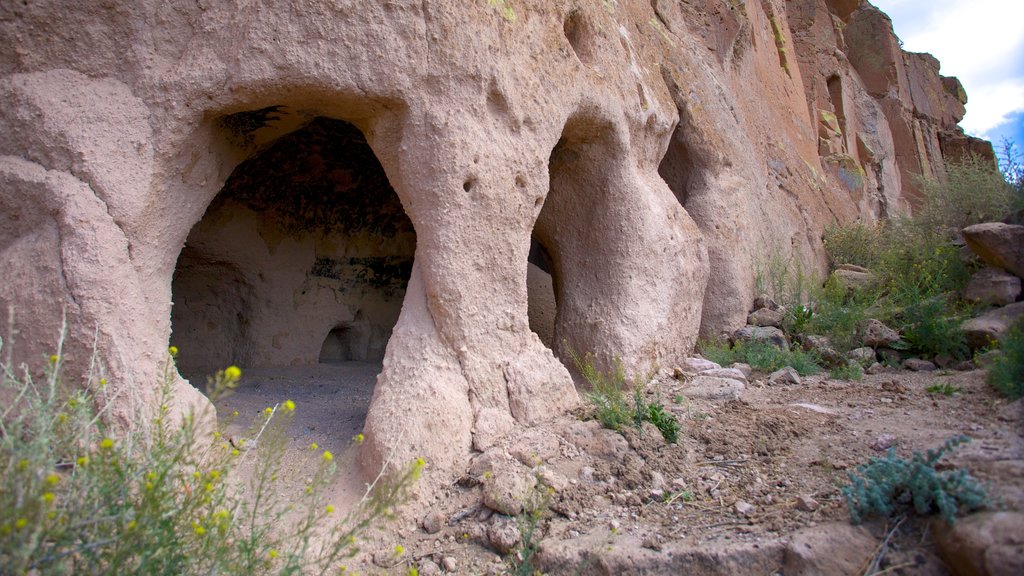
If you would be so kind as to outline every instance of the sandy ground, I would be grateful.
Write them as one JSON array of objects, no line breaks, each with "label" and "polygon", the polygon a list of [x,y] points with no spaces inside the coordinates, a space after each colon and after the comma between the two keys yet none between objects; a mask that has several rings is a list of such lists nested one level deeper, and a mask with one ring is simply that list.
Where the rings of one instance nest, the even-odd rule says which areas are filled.
[{"label": "sandy ground", "polygon": [[[547,437],[556,448],[543,463],[547,472],[563,482],[539,525],[539,534],[549,549],[575,542],[627,538],[657,553],[736,544],[758,546],[802,528],[849,519],[839,488],[847,482],[847,472],[881,452],[878,444],[892,443],[900,455],[936,447],[949,437],[962,434],[973,439],[950,459],[951,465],[966,467],[987,486],[995,508],[1024,510],[1024,416],[1020,402],[1010,404],[986,385],[982,369],[968,372],[919,373],[900,371],[865,377],[862,381],[838,381],[815,375],[794,386],[767,386],[764,375],[754,375],[739,400],[688,400],[686,380],[669,379],[648,387],[648,400],[662,400],[681,424],[680,442],[668,445],[656,434],[628,433],[622,449],[602,450],[602,443],[611,441],[585,421],[592,416],[586,407],[505,439],[498,452],[515,454],[524,437]],[[343,365],[245,371],[243,387],[221,404],[221,414],[237,410],[243,419],[288,398],[298,404],[285,458],[286,486],[297,487],[309,470],[309,444],[314,442],[341,455],[361,428],[380,365],[351,362]],[[360,573],[391,573],[419,563],[441,564],[446,558],[459,574],[496,574],[509,565],[495,550],[487,529],[499,517],[482,506],[482,484],[468,475],[430,499],[420,498],[410,504],[403,519],[369,540]],[[931,545],[926,523],[909,521],[894,535],[884,563],[892,574],[947,574]],[[351,506],[362,495],[363,483],[354,475],[350,454],[341,458],[332,498],[340,506]],[[373,564],[375,546],[384,555],[399,540],[408,551],[405,563]],[[429,535],[419,525],[427,513],[444,519],[441,531]],[[954,392],[948,396],[927,389],[944,383]],[[885,522],[868,523],[874,532],[885,533]],[[232,424],[228,433],[242,434],[242,427]],[[799,503],[813,500],[813,510]]]}]

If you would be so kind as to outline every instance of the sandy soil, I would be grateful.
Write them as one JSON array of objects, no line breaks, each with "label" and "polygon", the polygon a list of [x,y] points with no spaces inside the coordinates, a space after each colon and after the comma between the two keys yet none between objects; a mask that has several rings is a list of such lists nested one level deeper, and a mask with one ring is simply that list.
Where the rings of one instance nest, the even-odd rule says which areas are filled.
[{"label": "sandy soil", "polygon": [[[949,437],[962,434],[973,439],[948,461],[954,466],[965,466],[988,487],[994,507],[1024,510],[1024,416],[1020,402],[1009,404],[984,383],[984,370],[965,372],[918,373],[903,371],[867,376],[860,382],[830,380],[823,376],[806,377],[799,386],[767,387],[764,375],[755,374],[739,400],[688,400],[686,380],[666,379],[647,388],[649,400],[660,398],[682,424],[679,443],[667,445],[653,429],[628,432],[624,441],[592,424],[580,423],[592,416],[586,408],[509,437],[496,451],[505,456],[541,451],[542,473],[560,485],[537,528],[546,548],[553,550],[567,543],[628,540],[652,551],[671,554],[683,550],[736,545],[757,548],[799,529],[850,518],[839,490],[855,466],[883,453],[877,446],[891,441],[901,455],[938,446]],[[429,500],[422,496],[408,505],[404,518],[366,541],[367,556],[355,564],[368,573],[391,573],[416,564],[431,569],[446,562],[459,574],[498,573],[509,565],[496,550],[492,529],[500,517],[482,505],[482,481],[470,473]],[[243,416],[290,398],[298,404],[285,463],[294,485],[301,481],[311,441],[340,454],[360,430],[379,365],[355,364],[247,371],[244,385],[223,403],[221,413],[236,409]],[[933,549],[926,522],[911,518],[894,532],[881,566],[893,574],[947,574]],[[342,460],[333,498],[340,506],[350,506],[362,493],[363,486],[352,472],[350,454]],[[372,562],[387,555],[397,541],[408,550],[403,562]],[[440,531],[429,535],[419,525],[427,514],[442,519]],[[877,520],[867,524],[879,537],[892,526]],[[946,383],[954,392],[950,397],[926,389]]]}]

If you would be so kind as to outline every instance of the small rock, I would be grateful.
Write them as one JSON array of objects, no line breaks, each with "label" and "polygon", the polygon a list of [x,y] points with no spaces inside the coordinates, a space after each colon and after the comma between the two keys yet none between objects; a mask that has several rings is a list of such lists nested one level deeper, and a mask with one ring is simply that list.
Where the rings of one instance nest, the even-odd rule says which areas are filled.
[{"label": "small rock", "polygon": [[721,365],[706,359],[694,357],[683,359],[679,368],[683,373],[692,374],[696,374],[708,370],[721,368]]},{"label": "small rock", "polygon": [[521,512],[529,492],[533,487],[533,478],[519,463],[504,462],[496,464],[492,472],[484,475],[483,482],[483,502],[485,506],[497,512],[511,516],[515,516]]},{"label": "small rock", "polygon": [[429,534],[435,534],[441,530],[445,524],[445,520],[444,516],[440,510],[434,509],[427,513],[423,519],[422,524],[424,531]]},{"label": "small rock", "polygon": [[664,499],[665,491],[662,489],[652,488],[649,493],[651,500],[660,502]]},{"label": "small rock", "polygon": [[651,485],[652,489],[664,489],[666,484],[666,480],[663,474],[657,471],[653,471],[651,474]]},{"label": "small rock", "polygon": [[435,576],[441,573],[441,567],[430,559],[424,559],[419,562],[418,573],[422,576]]},{"label": "small rock", "polygon": [[880,363],[876,362],[865,369],[865,373],[872,375],[880,374],[886,371],[886,367]]},{"label": "small rock", "polygon": [[744,376],[744,381],[749,381],[749,380],[753,373],[753,371],[749,364],[737,362],[730,365],[729,367],[737,370],[741,372]]},{"label": "small rock", "polygon": [[899,341],[900,337],[898,332],[875,319],[869,319],[860,327],[859,334],[864,345],[874,348],[885,346]]},{"label": "small rock", "polygon": [[495,516],[487,531],[488,539],[490,546],[496,551],[503,555],[507,554],[513,550],[519,542],[521,537],[519,529],[515,521],[511,518],[500,516]]},{"label": "small rock", "polygon": [[592,467],[584,466],[579,471],[578,475],[580,480],[589,483],[594,483],[594,475],[595,471]]},{"label": "small rock", "polygon": [[458,568],[458,564],[456,558],[451,556],[444,556],[441,561],[441,567],[447,572],[456,572]]},{"label": "small rock", "polygon": [[938,367],[944,369],[950,369],[952,365],[958,361],[951,356],[947,354],[941,354],[936,356],[932,361]]},{"label": "small rock", "polygon": [[828,364],[833,365],[840,364],[843,358],[841,354],[833,347],[829,337],[810,334],[799,336],[799,340],[804,350],[815,352],[822,360]]},{"label": "small rock", "polygon": [[879,436],[870,444],[870,448],[877,451],[884,451],[896,444],[898,440],[896,435],[886,433]]},{"label": "small rock", "polygon": [[568,488],[569,482],[567,478],[557,472],[546,466],[541,466],[536,469],[536,477],[540,483],[552,489],[556,492],[562,492]]},{"label": "small rock", "polygon": [[903,361],[902,366],[908,370],[922,372],[934,371],[938,368],[933,362],[915,358],[910,358]]},{"label": "small rock", "polygon": [[875,350],[870,347],[862,347],[849,351],[847,354],[847,358],[855,361],[863,366],[869,365],[875,362],[876,356]]},{"label": "small rock", "polygon": [[768,327],[768,326],[781,328],[783,322],[785,318],[783,311],[766,308],[762,308],[756,310],[748,315],[748,324],[761,327]]},{"label": "small rock", "polygon": [[781,307],[767,294],[760,294],[754,301],[753,306],[753,310],[764,309],[777,310]]},{"label": "small rock", "polygon": [[751,504],[744,501],[737,501],[734,505],[734,510],[738,515],[746,517],[752,514],[755,510],[755,506]]},{"label": "small rock", "polygon": [[876,275],[869,271],[863,268],[850,265],[842,265],[831,274],[831,279],[837,283],[848,291],[871,287],[877,280]]},{"label": "small rock", "polygon": [[768,378],[768,385],[801,385],[801,379],[798,372],[793,367],[784,367],[770,374]]},{"label": "small rock", "polygon": [[957,371],[969,371],[974,370],[978,367],[970,360],[965,360],[956,363],[951,366],[951,369]]},{"label": "small rock", "polygon": [[796,506],[798,510],[806,512],[812,512],[818,509],[820,505],[812,496],[802,495],[797,498]]}]

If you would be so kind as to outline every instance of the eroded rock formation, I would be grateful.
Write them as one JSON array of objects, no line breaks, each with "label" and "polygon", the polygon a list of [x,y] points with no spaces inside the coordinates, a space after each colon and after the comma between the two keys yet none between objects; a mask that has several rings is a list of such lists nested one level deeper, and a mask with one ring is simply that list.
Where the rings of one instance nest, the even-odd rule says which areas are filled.
[{"label": "eroded rock formation", "polygon": [[[6,3],[0,6],[0,87],[0,304],[17,306],[16,358],[31,361],[52,352],[64,307],[69,329],[63,357],[68,370],[84,371],[94,346],[111,385],[151,399],[169,341],[181,348],[183,372],[232,361],[252,364],[383,357],[361,457],[366,470],[424,455],[437,470],[449,470],[514,426],[538,421],[577,404],[573,380],[561,361],[569,350],[594,352],[601,363],[619,355],[633,372],[671,364],[689,352],[699,334],[713,336],[744,324],[757,264],[773,254],[792,254],[807,271],[824,266],[820,234],[828,223],[898,214],[914,199],[911,174],[942,175],[944,152],[977,146],[957,131],[965,97],[956,79],[940,77],[934,58],[901,52],[886,16],[857,0],[544,1],[496,0],[264,2]],[[173,388],[181,409],[206,405],[202,395],[180,378]]]}]

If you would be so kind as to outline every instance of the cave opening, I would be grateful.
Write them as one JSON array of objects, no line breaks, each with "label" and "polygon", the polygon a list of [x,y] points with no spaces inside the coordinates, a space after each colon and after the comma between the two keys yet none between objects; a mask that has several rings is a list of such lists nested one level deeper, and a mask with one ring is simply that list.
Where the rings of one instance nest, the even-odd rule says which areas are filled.
[{"label": "cave opening", "polygon": [[273,380],[287,386],[315,384],[326,389],[352,388],[344,394],[356,394],[363,414],[353,416],[353,431],[360,429],[391,332],[398,319],[412,267],[416,243],[414,228],[373,150],[358,127],[339,119],[316,116],[265,145],[237,166],[187,237],[172,278],[171,344],[180,350],[175,362],[182,376],[197,384],[230,364],[243,368],[243,385],[258,388]]}]

